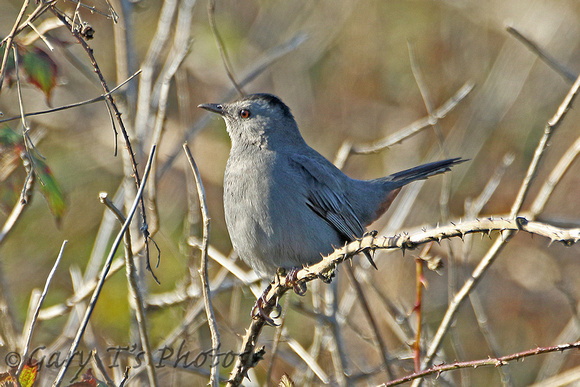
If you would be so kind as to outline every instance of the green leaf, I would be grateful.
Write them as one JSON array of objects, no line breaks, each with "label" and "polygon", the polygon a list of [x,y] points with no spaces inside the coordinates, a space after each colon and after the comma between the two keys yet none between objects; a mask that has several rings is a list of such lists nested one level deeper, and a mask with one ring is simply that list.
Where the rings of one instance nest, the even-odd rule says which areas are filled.
[{"label": "green leaf", "polygon": [[3,126],[5,127],[0,128],[0,149],[2,149],[1,147],[13,148],[13,147],[22,143],[23,141],[23,137],[8,126]]},{"label": "green leaf", "polygon": [[28,77],[29,82],[41,89],[45,93],[48,103],[50,100],[51,93],[56,84],[58,72],[58,66],[46,52],[40,48],[34,47],[29,50],[23,50],[19,46],[19,53],[21,56],[21,64]]},{"label": "green leaf", "polygon": [[51,211],[55,217],[58,225],[60,221],[66,210],[66,201],[65,196],[60,186],[49,167],[45,162],[30,152],[30,156],[33,162],[34,171],[41,184],[41,191],[46,200]]}]

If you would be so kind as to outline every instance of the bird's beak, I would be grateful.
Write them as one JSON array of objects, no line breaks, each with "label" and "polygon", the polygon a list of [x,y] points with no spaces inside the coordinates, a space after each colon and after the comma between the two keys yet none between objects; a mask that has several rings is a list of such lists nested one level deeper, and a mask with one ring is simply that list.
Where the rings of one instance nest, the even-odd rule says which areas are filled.
[{"label": "bird's beak", "polygon": [[198,105],[198,108],[202,108],[211,112],[216,113],[222,115],[226,114],[225,113],[223,106],[224,105],[218,104],[213,104],[210,103],[206,104],[202,104]]}]

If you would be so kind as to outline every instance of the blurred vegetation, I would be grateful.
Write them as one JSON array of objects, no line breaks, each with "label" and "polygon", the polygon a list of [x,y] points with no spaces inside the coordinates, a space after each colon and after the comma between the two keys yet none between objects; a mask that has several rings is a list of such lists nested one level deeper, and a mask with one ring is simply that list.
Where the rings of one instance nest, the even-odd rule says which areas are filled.
[{"label": "blurred vegetation", "polygon": [[[547,121],[552,117],[572,84],[505,30],[511,24],[573,74],[580,72],[580,3],[572,0],[554,1],[340,1],[225,1],[217,1],[215,19],[238,81],[274,48],[302,33],[308,36],[304,43],[267,67],[256,79],[243,87],[246,93],[269,92],[280,96],[291,108],[308,143],[332,161],[344,140],[364,144],[387,136],[428,114],[409,59],[411,44],[433,108],[439,107],[467,82],[475,83],[473,92],[437,124],[445,141],[441,145],[432,127],[382,152],[350,157],[343,170],[354,178],[375,178],[437,158],[460,156],[472,160],[447,175],[451,185],[449,219],[442,219],[439,202],[443,178],[428,180],[397,232],[464,218],[466,203],[480,194],[508,152],[516,157],[480,216],[502,216],[508,214]],[[0,280],[19,334],[27,317],[31,290],[42,289],[64,239],[69,241],[43,307],[62,303],[74,293],[70,272],[85,273],[106,208],[99,202],[98,193],[105,191],[112,198],[129,174],[123,164],[125,145],[120,135],[116,137],[103,101],[72,109],[27,118],[35,144],[66,197],[66,210],[58,222],[41,194],[38,180],[29,204],[10,233],[0,245]],[[227,256],[231,249],[223,216],[221,183],[230,144],[222,121],[213,117],[202,129],[195,126],[206,113],[195,106],[207,102],[220,102],[232,88],[209,25],[206,2],[197,1],[192,12],[190,49],[171,84],[160,146],[157,153],[158,173],[173,153],[179,156],[157,180],[157,210],[160,222],[154,238],[162,254],[158,266],[155,247],[151,246],[151,261],[160,285],[144,270],[142,274],[146,296],[198,285],[199,250],[187,245],[188,236],[201,236],[201,224],[193,180],[180,148],[186,135],[204,182],[211,219],[210,244]],[[566,247],[520,232],[507,246],[476,289],[496,344],[490,347],[469,303],[462,307],[435,363],[479,359],[578,340],[580,331],[565,337],[564,328],[575,324],[580,296],[578,246]],[[163,1],[110,1],[121,21],[112,22],[106,1],[87,0],[78,12],[96,33],[89,43],[110,89],[119,84],[140,68],[155,34]],[[409,342],[404,342],[385,305],[386,298],[415,324],[412,312],[415,299],[415,252],[377,254],[378,271],[365,271],[375,288],[368,296],[398,377],[414,372]],[[29,45],[44,50],[57,65],[56,84],[49,97],[23,76],[22,98],[25,112],[39,111],[96,97],[104,93],[84,51],[65,27],[57,27],[44,34],[56,47],[52,52],[39,38]],[[460,288],[492,243],[492,238],[443,241],[430,252],[442,258],[445,268],[436,273],[427,270],[423,304],[424,346],[428,345],[445,312],[451,293]],[[82,345],[87,352],[95,345],[106,364],[110,364],[106,347],[138,343],[123,267],[108,279],[90,322],[90,337]],[[373,385],[387,381],[368,324],[355,301],[342,327],[350,375],[370,374],[352,382]],[[230,274],[227,280],[234,287],[213,297],[224,351],[237,351],[254,299],[252,293]],[[300,385],[321,383],[282,338],[270,381],[266,381],[275,329],[267,328],[260,340],[268,352],[251,377],[254,384],[274,384],[285,372]],[[561,181],[538,219],[561,227],[580,227],[580,167],[576,161]],[[577,352],[558,355],[563,364],[547,370],[551,356],[536,357],[502,367],[513,385],[527,385],[580,367]],[[329,288],[317,283],[304,299],[290,294],[284,334],[309,349],[317,321],[293,305],[299,302],[309,311]],[[523,208],[527,209],[544,181],[568,147],[578,138],[578,111],[572,109],[553,138]],[[138,76],[115,95],[142,172],[152,142],[152,129],[134,128]],[[198,297],[148,311],[149,337],[156,349],[198,301]],[[483,386],[503,383],[497,368],[448,372],[432,383]],[[17,169],[0,184],[0,224],[4,224],[19,197],[27,173],[16,158]],[[158,369],[160,385],[204,385],[208,379],[194,368],[187,371],[167,367]],[[61,332],[74,309],[65,315],[37,324],[31,347],[50,344]],[[182,337],[192,351],[212,347],[203,310]],[[20,115],[16,83],[5,80],[0,96],[1,119]],[[22,1],[0,0],[0,37],[8,36],[22,5]],[[177,20],[172,18],[169,38],[153,68],[155,82],[171,49]],[[330,349],[325,341],[317,362],[336,384]],[[338,293],[342,303],[351,286],[339,268]],[[56,374],[56,369],[43,369],[37,385],[50,385]],[[371,229],[384,230],[401,199]],[[73,16],[77,2],[61,0],[55,6]],[[19,119],[0,124],[20,134],[22,130]],[[29,27],[16,37],[19,44],[36,35]],[[0,330],[0,361],[10,349]],[[210,259],[210,279],[223,268]],[[130,385],[147,385],[144,371]],[[34,25],[56,18],[47,11]],[[146,121],[152,124],[157,113],[156,106]],[[111,370],[119,382],[123,368]]]}]

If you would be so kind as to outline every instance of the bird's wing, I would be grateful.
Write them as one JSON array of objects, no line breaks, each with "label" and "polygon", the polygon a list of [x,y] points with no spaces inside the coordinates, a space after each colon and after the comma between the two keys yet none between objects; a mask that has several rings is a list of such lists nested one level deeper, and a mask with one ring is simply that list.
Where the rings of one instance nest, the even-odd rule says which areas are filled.
[{"label": "bird's wing", "polygon": [[336,176],[339,171],[330,164],[323,163],[309,156],[293,155],[291,162],[295,164],[296,169],[298,173],[302,174],[307,187],[306,196],[307,204],[313,211],[336,229],[346,240],[351,241],[363,235],[365,230],[347,199],[344,193],[344,182],[340,177]]}]

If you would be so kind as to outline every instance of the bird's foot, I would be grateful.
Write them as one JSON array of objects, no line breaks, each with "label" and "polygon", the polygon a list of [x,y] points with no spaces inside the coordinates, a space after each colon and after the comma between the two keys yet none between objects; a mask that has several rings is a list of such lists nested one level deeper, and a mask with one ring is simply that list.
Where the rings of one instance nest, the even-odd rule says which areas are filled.
[{"label": "bird's foot", "polygon": [[[374,253],[374,249],[370,252],[366,250],[363,252],[372,267],[376,270],[378,270],[378,269],[373,259]],[[362,239],[365,237],[370,236],[374,238],[377,236],[378,232],[373,230],[374,231],[366,232],[363,236],[359,241],[359,243],[362,243]]]},{"label": "bird's foot", "polygon": [[292,268],[285,278],[284,283],[287,287],[292,287],[295,293],[300,296],[304,296],[306,294],[307,288],[306,284],[302,282],[297,280],[297,274],[300,269],[298,268]]},{"label": "bird's foot", "polygon": [[[278,326],[270,316],[271,312],[269,313],[265,311],[269,305],[266,301],[267,296],[271,288],[271,283],[264,291],[262,295],[257,299],[255,304],[251,312],[251,317],[254,319],[261,318],[265,320],[266,324],[273,326]],[[282,309],[279,303],[277,298],[273,307],[273,311],[275,311],[273,318],[277,318],[281,315]]]}]

